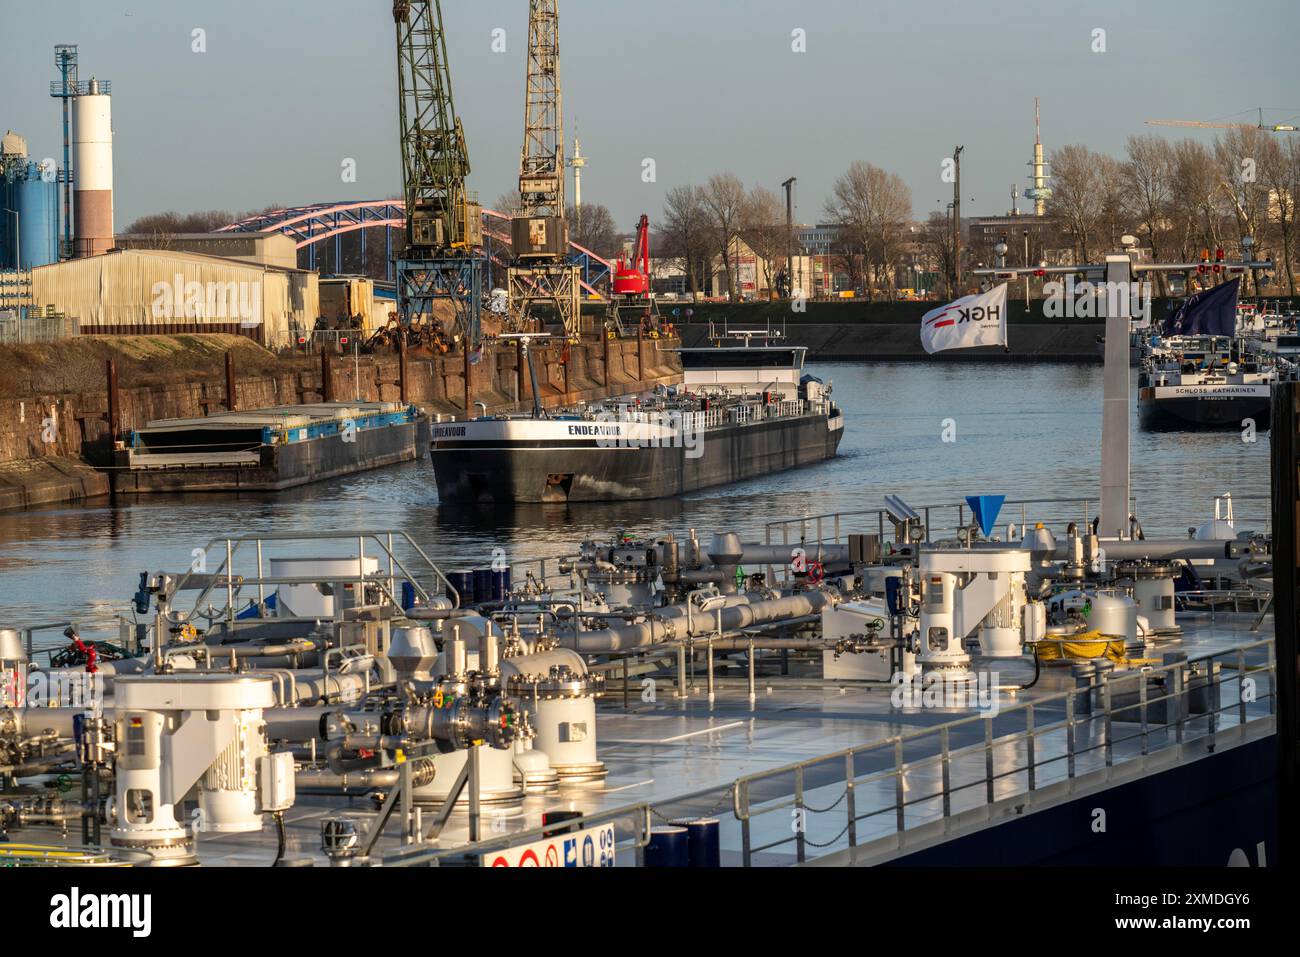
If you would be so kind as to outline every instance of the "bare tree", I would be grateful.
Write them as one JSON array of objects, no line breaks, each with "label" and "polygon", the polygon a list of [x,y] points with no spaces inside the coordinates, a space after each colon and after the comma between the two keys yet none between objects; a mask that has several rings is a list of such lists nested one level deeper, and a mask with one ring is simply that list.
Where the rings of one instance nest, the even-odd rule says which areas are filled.
[{"label": "bare tree", "polygon": [[[1152,134],[1141,136],[1130,136],[1127,142],[1127,160],[1122,167],[1124,202],[1132,217],[1146,234],[1153,261],[1159,261],[1165,253],[1165,236],[1168,230],[1174,171],[1173,151],[1167,140]],[[1157,278],[1162,296],[1167,291],[1164,272],[1157,272]]]},{"label": "bare tree", "polygon": [[692,298],[696,298],[700,290],[700,273],[710,258],[711,242],[708,213],[705,207],[702,190],[697,186],[677,186],[669,190],[666,196],[662,222],[657,234],[659,242],[656,254],[659,258],[677,260],[685,273]]},{"label": "bare tree", "polygon": [[1048,203],[1048,211],[1059,223],[1072,240],[1076,253],[1082,262],[1089,262],[1097,232],[1104,227],[1105,188],[1099,167],[1100,156],[1081,144],[1072,144],[1053,151],[1050,156],[1052,174],[1053,194]]},{"label": "bare tree", "polygon": [[898,268],[896,268],[905,245],[910,241],[910,225],[913,214],[913,204],[910,190],[899,176],[889,173],[883,183],[882,201],[878,213],[877,225],[879,238],[880,263],[887,272],[891,299],[896,298]]},{"label": "bare tree", "polygon": [[953,234],[949,218],[942,212],[931,212],[926,223],[922,228],[920,240],[927,259],[937,267],[938,274],[944,278],[946,296],[950,297],[955,294],[950,284],[953,273],[954,255]]},{"label": "bare tree", "polygon": [[1300,188],[1300,141],[1290,137],[1284,147],[1273,140],[1268,141],[1258,164],[1261,183],[1268,192],[1266,218],[1277,225],[1277,237],[1281,247],[1282,266],[1286,277],[1288,294],[1294,296],[1296,292],[1295,272],[1293,267],[1296,206],[1297,192]]},{"label": "bare tree", "polygon": [[[1259,166],[1266,148],[1266,142],[1272,135],[1253,128],[1242,127],[1229,130],[1215,140],[1214,153],[1220,169],[1220,186],[1235,220],[1237,238],[1248,237],[1256,241],[1260,236],[1260,228],[1267,215],[1267,191],[1259,181]],[[1253,291],[1258,295],[1257,282]]]},{"label": "bare tree", "polygon": [[740,179],[731,173],[713,175],[703,191],[702,200],[711,226],[714,249],[720,254],[726,282],[728,299],[737,300],[737,285],[730,258],[732,243],[738,239],[745,200],[745,189]]},{"label": "bare tree", "polygon": [[228,211],[210,210],[183,214],[172,212],[147,215],[132,222],[125,230],[125,234],[153,236],[169,240],[172,236],[189,233],[204,233],[213,232],[244,217],[234,215]]},{"label": "bare tree", "polygon": [[761,261],[766,288],[773,291],[776,274],[785,269],[787,252],[790,248],[791,236],[786,221],[784,204],[773,191],[762,186],[756,186],[749,192],[742,210],[741,237]]},{"label": "bare tree", "polygon": [[1098,238],[1101,245],[1098,252],[1104,254],[1107,250],[1119,248],[1121,237],[1128,233],[1131,216],[1125,204],[1125,186],[1123,178],[1123,164],[1115,158],[1104,154],[1096,154],[1097,170],[1100,183],[1100,196],[1101,202]]},{"label": "bare tree", "polygon": [[622,240],[614,219],[608,208],[602,204],[593,204],[583,203],[581,218],[576,215],[576,209],[571,205],[567,208],[566,217],[569,227],[571,241],[590,250],[603,258],[610,258],[616,256],[621,252]]},{"label": "bare tree", "polygon": [[1213,154],[1201,143],[1185,138],[1174,146],[1174,183],[1172,193],[1172,214],[1179,245],[1180,259],[1191,261],[1197,258],[1199,250],[1218,245],[1221,232],[1220,224],[1222,215],[1221,183]]},{"label": "bare tree", "polygon": [[833,184],[832,197],[826,204],[826,215],[840,226],[843,239],[860,250],[863,256],[866,292],[869,301],[874,300],[875,287],[886,285],[892,290],[895,286],[895,260],[904,241],[912,213],[911,192],[901,178],[869,163],[856,161]]},{"label": "bare tree", "polygon": [[523,209],[521,198],[517,192],[508,191],[499,195],[492,206],[493,210],[508,217],[514,217],[520,215]]}]

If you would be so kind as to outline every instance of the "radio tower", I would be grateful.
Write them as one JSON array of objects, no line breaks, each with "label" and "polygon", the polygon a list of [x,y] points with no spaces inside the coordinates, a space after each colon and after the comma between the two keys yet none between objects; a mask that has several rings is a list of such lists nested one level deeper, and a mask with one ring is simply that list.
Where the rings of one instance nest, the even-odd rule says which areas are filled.
[{"label": "radio tower", "polygon": [[1035,97],[1035,141],[1032,160],[1030,164],[1032,171],[1033,186],[1025,191],[1025,197],[1034,201],[1034,216],[1043,217],[1046,212],[1046,201],[1052,197],[1052,189],[1046,185],[1050,174],[1045,162],[1040,133],[1040,121],[1039,98]]},{"label": "radio tower", "polygon": [[581,232],[581,209],[582,205],[581,192],[581,172],[587,163],[587,158],[582,155],[575,121],[575,132],[573,156],[568,160],[568,164],[573,170],[575,227]]},{"label": "radio tower", "polygon": [[580,311],[578,267],[567,262],[568,237],[564,200],[565,168],[557,0],[530,0],[525,122],[519,181],[521,213],[511,221],[514,259],[508,273],[509,314],[516,329],[529,332],[533,307],[540,302],[552,306],[567,338],[577,337]]}]

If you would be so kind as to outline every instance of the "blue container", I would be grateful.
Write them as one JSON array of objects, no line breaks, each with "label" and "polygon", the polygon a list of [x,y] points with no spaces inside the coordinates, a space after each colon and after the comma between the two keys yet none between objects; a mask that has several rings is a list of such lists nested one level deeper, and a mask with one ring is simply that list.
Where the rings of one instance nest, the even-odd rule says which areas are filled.
[{"label": "blue container", "polygon": [[12,248],[13,240],[11,236],[15,223],[12,215],[2,211],[16,208],[16,201],[14,197],[14,185],[8,175],[0,174],[0,270],[9,270],[14,268]]},{"label": "blue container", "polygon": [[672,822],[677,826],[685,828],[688,833],[688,852],[689,866],[693,868],[717,868],[721,867],[720,850],[720,822],[716,819],[691,819]]},{"label": "blue container", "polygon": [[18,248],[13,252],[20,256],[19,268],[26,269],[55,263],[58,258],[58,230],[59,208],[57,184],[53,179],[47,182],[41,178],[40,166],[31,162],[15,184],[18,216]]},{"label": "blue container", "polygon": [[511,588],[511,571],[508,566],[503,570],[494,570],[492,574],[492,595],[494,601],[503,601],[509,596]]},{"label": "blue container", "polygon": [[474,602],[474,593],[473,572],[466,570],[448,572],[446,577],[450,586],[447,590],[447,597],[453,599],[452,588],[459,594],[460,604],[464,606]]},{"label": "blue container", "polygon": [[491,568],[482,568],[473,570],[473,589],[476,603],[486,602],[494,599],[493,590],[493,577],[494,573]]},{"label": "blue container", "polygon": [[684,826],[653,827],[644,852],[645,867],[685,868],[690,866],[689,851],[689,832]]}]

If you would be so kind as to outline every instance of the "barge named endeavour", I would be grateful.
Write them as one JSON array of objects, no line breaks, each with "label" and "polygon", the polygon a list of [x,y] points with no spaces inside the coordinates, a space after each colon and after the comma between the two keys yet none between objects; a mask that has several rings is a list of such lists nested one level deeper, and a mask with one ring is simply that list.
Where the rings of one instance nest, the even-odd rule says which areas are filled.
[{"label": "barge named endeavour", "polygon": [[550,502],[651,499],[671,496],[818,462],[835,456],[844,429],[843,411],[830,400],[830,386],[803,371],[807,348],[770,343],[773,335],[763,331],[764,345],[752,345],[742,332],[738,344],[679,349],[684,375],[682,385],[547,414],[536,405],[530,415],[482,416],[467,421],[434,424],[431,455],[440,500],[447,502]]}]

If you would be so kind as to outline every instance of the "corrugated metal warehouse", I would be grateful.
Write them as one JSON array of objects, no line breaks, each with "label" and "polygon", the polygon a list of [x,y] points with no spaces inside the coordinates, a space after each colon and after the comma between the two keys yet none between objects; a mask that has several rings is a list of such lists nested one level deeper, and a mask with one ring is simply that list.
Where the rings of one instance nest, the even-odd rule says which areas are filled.
[{"label": "corrugated metal warehouse", "polygon": [[81,334],[159,334],[193,332],[241,333],[273,349],[291,344],[312,328],[319,313],[318,275],[311,271],[288,269],[176,251],[122,250],[98,256],[66,261],[31,270],[33,299],[38,308],[49,306],[79,320]]}]

